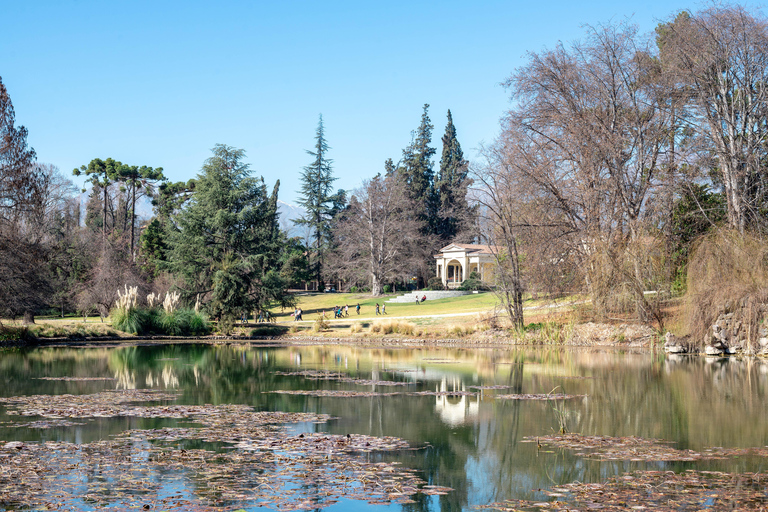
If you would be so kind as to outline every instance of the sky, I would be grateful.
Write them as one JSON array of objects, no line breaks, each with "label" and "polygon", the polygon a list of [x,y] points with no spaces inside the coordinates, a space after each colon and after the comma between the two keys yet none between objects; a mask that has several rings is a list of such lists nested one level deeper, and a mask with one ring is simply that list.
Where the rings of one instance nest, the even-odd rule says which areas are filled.
[{"label": "sky", "polygon": [[682,9],[698,9],[702,4],[672,0],[585,1],[383,1],[162,1],[0,0],[0,75],[14,104],[17,125],[25,125],[39,162],[54,164],[65,174],[95,158],[113,158],[127,164],[160,167],[171,181],[185,181],[196,176],[216,143],[244,149],[254,175],[263,177],[270,189],[280,179],[280,200],[295,204],[299,197],[301,169],[311,162],[319,114],[323,117],[337,188],[352,190],[382,171],[387,157],[397,162],[419,124],[424,103],[429,105],[437,167],[449,108],[466,158],[476,161],[481,145],[492,143],[499,132],[499,120],[512,105],[502,82],[526,62],[526,55],[582,38],[588,25],[629,21],[645,34]]}]

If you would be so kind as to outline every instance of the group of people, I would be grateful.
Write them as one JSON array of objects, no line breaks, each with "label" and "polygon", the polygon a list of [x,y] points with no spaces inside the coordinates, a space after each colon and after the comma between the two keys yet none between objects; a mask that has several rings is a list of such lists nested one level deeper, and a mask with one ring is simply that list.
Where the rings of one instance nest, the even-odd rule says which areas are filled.
[{"label": "group of people", "polygon": [[348,317],[348,305],[343,306],[345,307],[338,306],[334,306],[333,310],[334,312],[334,318],[337,318]]},{"label": "group of people", "polygon": [[[376,303],[375,307],[375,311],[376,315],[379,315],[380,313],[380,307],[378,303]],[[386,305],[384,304],[382,304],[381,309],[381,314],[386,314]]]},{"label": "group of people", "polygon": [[296,308],[293,314],[294,318],[294,321],[301,321],[303,312],[301,308]]},{"label": "group of people", "polygon": [[[267,310],[258,310],[253,312],[254,316],[254,320],[256,323],[267,322],[275,322],[276,320],[274,316]],[[248,322],[248,312],[243,312],[241,316],[241,323],[245,326]]]},{"label": "group of people", "polygon": [[416,303],[419,304],[422,302],[427,300],[427,298],[425,294],[421,299],[417,296],[416,299]]}]

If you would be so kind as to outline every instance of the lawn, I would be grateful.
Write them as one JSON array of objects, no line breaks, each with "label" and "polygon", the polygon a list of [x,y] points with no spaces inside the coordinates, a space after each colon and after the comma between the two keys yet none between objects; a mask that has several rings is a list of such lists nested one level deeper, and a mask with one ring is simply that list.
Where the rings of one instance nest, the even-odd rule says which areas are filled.
[{"label": "lawn", "polygon": [[[481,293],[435,300],[428,300],[420,304],[412,303],[387,303],[386,301],[398,295],[389,295],[374,297],[364,294],[342,293],[303,293],[298,295],[298,305],[303,311],[303,321],[314,321],[325,311],[326,318],[332,320],[333,315],[332,310],[334,306],[349,305],[349,319],[370,320],[376,318],[375,304],[386,305],[386,317],[407,317],[463,313],[478,313],[493,309],[498,299],[491,293]],[[294,321],[290,310],[281,311],[279,307],[270,311],[277,316],[277,322]],[[355,312],[356,304],[360,304],[361,308],[359,316]],[[385,317],[381,314],[379,318]]]}]

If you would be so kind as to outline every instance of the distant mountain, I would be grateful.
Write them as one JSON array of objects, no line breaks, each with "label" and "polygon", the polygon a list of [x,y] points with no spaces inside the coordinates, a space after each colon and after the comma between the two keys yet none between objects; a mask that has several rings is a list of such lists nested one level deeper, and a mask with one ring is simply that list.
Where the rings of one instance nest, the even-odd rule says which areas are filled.
[{"label": "distant mountain", "polygon": [[297,236],[303,237],[306,231],[305,226],[297,226],[291,221],[301,218],[307,213],[303,208],[285,202],[278,199],[278,205],[279,223],[282,230],[286,232],[289,238]]}]

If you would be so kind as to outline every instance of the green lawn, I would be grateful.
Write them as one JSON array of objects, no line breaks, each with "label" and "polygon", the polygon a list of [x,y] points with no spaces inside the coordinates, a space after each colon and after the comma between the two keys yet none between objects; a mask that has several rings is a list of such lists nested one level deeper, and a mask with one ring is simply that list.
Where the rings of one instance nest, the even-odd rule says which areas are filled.
[{"label": "green lawn", "polygon": [[[432,315],[456,313],[482,312],[492,309],[497,301],[495,296],[491,293],[481,293],[436,300],[428,300],[420,304],[412,303],[387,303],[386,301],[398,295],[389,295],[374,297],[365,294],[341,293],[304,293],[297,296],[299,306],[303,311],[303,320],[315,321],[325,310],[327,319],[332,319],[332,308],[337,305],[341,306],[349,305],[349,319],[369,320],[375,318],[375,304],[386,304],[386,317],[405,317],[423,315]],[[277,321],[293,321],[292,311],[276,308],[270,311],[277,316]],[[355,307],[359,303],[361,307],[360,316],[356,314]]]}]

